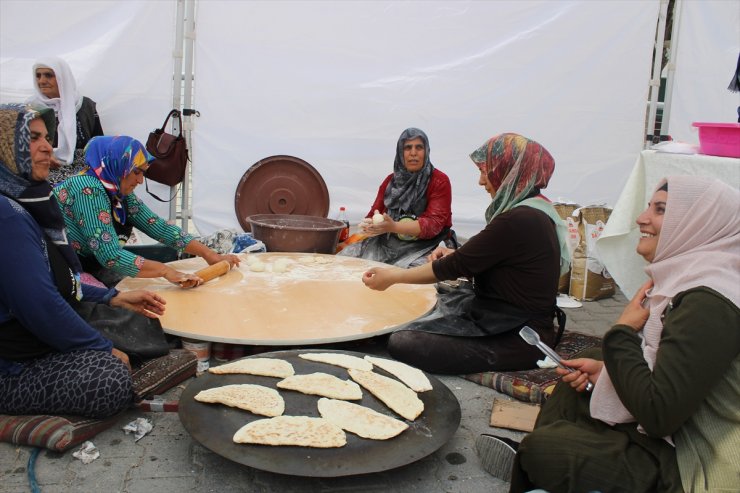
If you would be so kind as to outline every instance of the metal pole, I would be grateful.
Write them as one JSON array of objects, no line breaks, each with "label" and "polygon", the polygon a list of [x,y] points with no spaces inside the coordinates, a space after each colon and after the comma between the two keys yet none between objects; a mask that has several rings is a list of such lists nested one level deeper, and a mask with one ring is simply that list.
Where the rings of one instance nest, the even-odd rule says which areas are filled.
[{"label": "metal pole", "polygon": [[667,71],[666,80],[666,88],[664,98],[664,108],[661,122],[660,135],[669,135],[670,117],[673,86],[677,59],[676,56],[678,52],[678,36],[683,0],[676,0],[674,4],[671,43],[668,62],[666,67]]},{"label": "metal pole", "polygon": [[[172,108],[181,109],[182,93],[183,41],[184,19],[184,15],[185,9],[184,4],[184,0],[177,0],[176,5],[176,37],[174,45],[173,54],[174,65],[173,68],[173,89]],[[176,221],[177,217],[177,200],[171,200],[169,203],[169,217],[170,221]],[[173,128],[173,135],[179,132],[178,124],[175,119],[171,119]],[[176,187],[171,187],[169,193],[170,196],[176,192]],[[186,187],[186,182],[184,182],[182,187]]]},{"label": "metal pole", "polygon": [[662,63],[666,22],[667,18],[668,0],[661,0],[659,18],[656,35],[653,70],[650,82],[650,99],[648,111],[647,134],[654,136],[650,142],[645,138],[644,147],[647,148],[654,142],[656,143],[660,141],[654,134],[655,125],[660,85],[660,74]]},{"label": "metal pole", "polygon": [[[185,107],[189,109],[193,109],[193,95],[192,86],[194,73],[193,72],[193,63],[195,32],[195,6],[196,0],[185,0],[186,10],[185,20],[184,47],[184,65],[183,69],[184,79],[184,97]],[[188,232],[189,221],[192,216],[190,205],[190,165],[186,169],[185,179],[182,184],[181,193],[181,215],[182,223],[181,227],[183,231]],[[193,117],[198,115],[188,112],[183,114],[183,124],[185,133],[185,137],[189,147],[189,153],[192,161],[192,141]]]}]

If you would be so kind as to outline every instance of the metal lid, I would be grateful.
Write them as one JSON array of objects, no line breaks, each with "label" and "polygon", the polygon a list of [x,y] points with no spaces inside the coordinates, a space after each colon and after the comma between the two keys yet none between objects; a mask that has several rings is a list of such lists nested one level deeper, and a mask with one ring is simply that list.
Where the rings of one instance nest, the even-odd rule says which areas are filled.
[{"label": "metal lid", "polygon": [[236,188],[235,201],[235,209],[237,218],[244,231],[250,231],[251,227],[246,217],[256,214],[294,214],[311,216],[326,217],[329,211],[329,194],[324,180],[315,168],[301,158],[285,155],[276,155],[261,160],[254,164],[245,172]]}]

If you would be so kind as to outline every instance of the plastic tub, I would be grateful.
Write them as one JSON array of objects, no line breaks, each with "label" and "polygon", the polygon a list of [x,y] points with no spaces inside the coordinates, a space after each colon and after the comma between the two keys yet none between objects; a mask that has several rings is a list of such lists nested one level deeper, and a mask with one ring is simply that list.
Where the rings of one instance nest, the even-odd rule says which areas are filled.
[{"label": "plastic tub", "polygon": [[318,216],[279,214],[258,214],[249,216],[246,219],[250,224],[254,238],[262,241],[265,245],[268,252],[297,252],[334,254],[336,250],[340,233],[346,226],[343,222]]},{"label": "plastic tub", "polygon": [[718,123],[694,122],[693,126],[698,127],[699,131],[700,152],[702,154],[718,156],[740,158],[740,123]]}]

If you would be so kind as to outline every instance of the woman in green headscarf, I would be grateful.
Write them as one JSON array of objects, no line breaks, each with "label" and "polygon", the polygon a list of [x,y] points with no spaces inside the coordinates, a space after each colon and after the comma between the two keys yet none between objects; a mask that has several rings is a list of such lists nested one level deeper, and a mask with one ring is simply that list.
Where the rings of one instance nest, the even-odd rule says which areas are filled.
[{"label": "woman in green headscarf", "polygon": [[535,141],[513,133],[505,133],[492,138],[470,155],[480,171],[479,183],[493,198],[486,212],[487,226],[457,250],[438,248],[431,255],[432,262],[412,269],[372,268],[364,274],[363,281],[370,289],[383,290],[396,283],[417,284],[432,283],[464,277],[473,281],[439,295],[437,306],[433,312],[399,328],[389,337],[388,350],[394,358],[434,373],[460,374],[494,370],[517,370],[533,368],[542,356],[537,349],[525,343],[518,335],[518,329],[526,324],[535,329],[546,344],[554,347],[558,338],[553,321],[557,314],[560,332],[564,328],[565,316],[556,307],[558,277],[569,268],[569,253],[565,242],[566,228],[548,199],[539,192],[547,186],[554,169],[554,160],[548,151]]}]

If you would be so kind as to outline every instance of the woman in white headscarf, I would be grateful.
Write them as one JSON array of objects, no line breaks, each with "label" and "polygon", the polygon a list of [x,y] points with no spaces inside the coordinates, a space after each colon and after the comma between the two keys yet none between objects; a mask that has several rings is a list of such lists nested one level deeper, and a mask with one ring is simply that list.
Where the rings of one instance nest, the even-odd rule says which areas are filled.
[{"label": "woman in white headscarf", "polygon": [[[553,493],[563,491],[695,492],[702,491],[737,491],[740,480],[740,304],[740,190],[713,179],[695,176],[672,176],[661,182],[646,210],[636,219],[641,235],[636,252],[651,263],[645,268],[650,280],[639,290],[603,341],[603,359],[579,358],[564,362],[578,371],[564,375],[539,415],[533,432],[520,443],[513,469],[511,492],[523,492],[538,487]],[[593,395],[583,391],[588,381],[595,384]]]},{"label": "woman in white headscarf", "polygon": [[59,166],[50,172],[49,181],[53,186],[67,177],[77,173],[85,167],[83,149],[92,137],[103,135],[103,131],[94,101],[79,94],[75,79],[67,62],[57,56],[38,59],[33,66],[33,80],[34,94],[26,101],[36,106],[41,105],[53,108],[57,122],[54,146],[54,156]]}]

